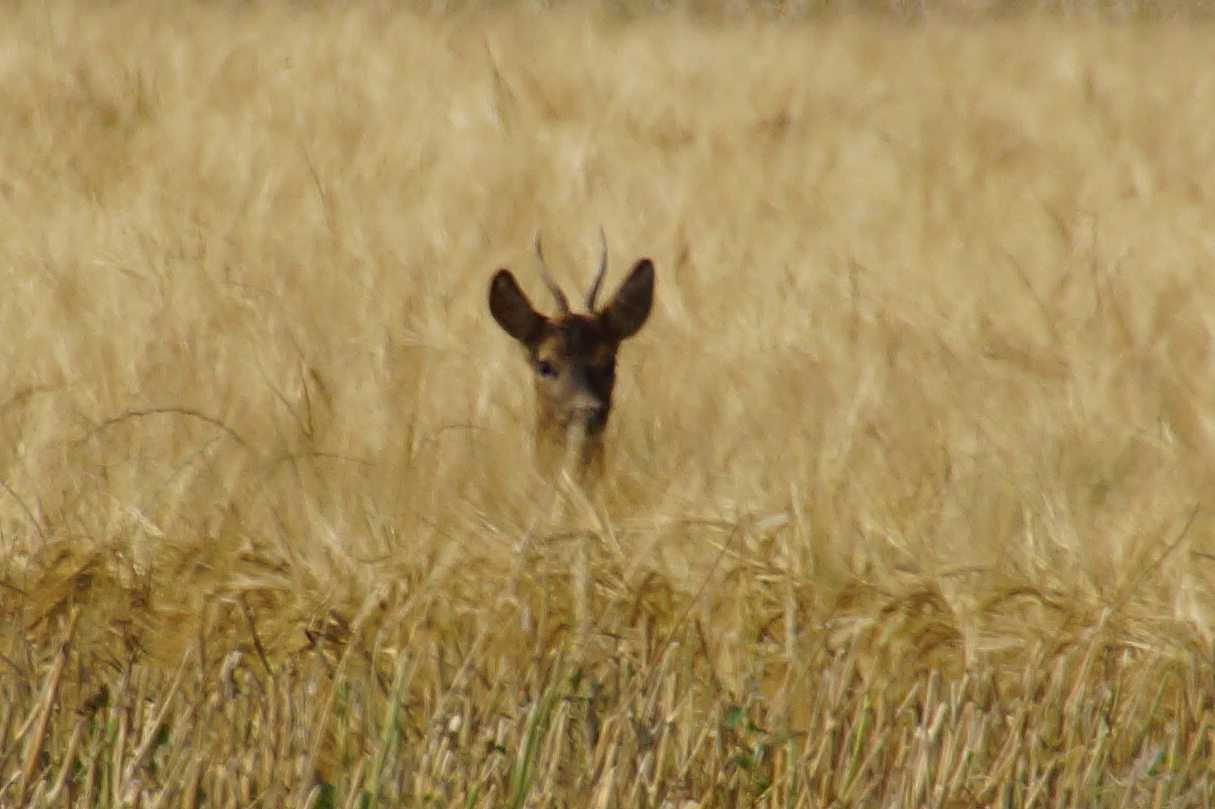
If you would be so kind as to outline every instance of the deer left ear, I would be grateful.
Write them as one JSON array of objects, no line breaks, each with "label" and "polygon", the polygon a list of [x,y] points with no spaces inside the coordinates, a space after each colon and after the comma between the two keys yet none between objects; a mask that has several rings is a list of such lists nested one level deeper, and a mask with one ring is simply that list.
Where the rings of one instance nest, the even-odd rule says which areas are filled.
[{"label": "deer left ear", "polygon": [[611,300],[601,312],[600,317],[616,340],[622,340],[632,336],[641,329],[648,317],[652,305],[655,275],[653,263],[648,259],[642,259],[635,266]]},{"label": "deer left ear", "polygon": [[507,270],[501,269],[494,276],[490,285],[488,300],[492,315],[501,328],[518,341],[528,345],[536,341],[545,324],[545,318],[536,311],[520,288],[513,275]]}]

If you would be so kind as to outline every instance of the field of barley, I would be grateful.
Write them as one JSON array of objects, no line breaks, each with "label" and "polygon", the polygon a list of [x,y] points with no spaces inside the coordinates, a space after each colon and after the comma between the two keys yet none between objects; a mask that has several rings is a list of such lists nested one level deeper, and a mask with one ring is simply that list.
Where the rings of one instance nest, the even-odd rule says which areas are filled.
[{"label": "field of barley", "polygon": [[[1113,4],[991,14],[991,7],[887,8],[540,6],[423,8],[388,4],[48,2],[0,5],[0,683],[0,807],[1183,807],[1215,805],[1215,53],[1211,21]],[[554,274],[579,298],[599,258],[599,228],[609,242],[609,292],[642,255],[657,266],[656,306],[644,330],[622,346],[604,479],[592,486],[540,474],[533,459],[533,374],[486,308],[491,273],[510,266],[535,302],[548,304],[531,252],[538,231]]]}]

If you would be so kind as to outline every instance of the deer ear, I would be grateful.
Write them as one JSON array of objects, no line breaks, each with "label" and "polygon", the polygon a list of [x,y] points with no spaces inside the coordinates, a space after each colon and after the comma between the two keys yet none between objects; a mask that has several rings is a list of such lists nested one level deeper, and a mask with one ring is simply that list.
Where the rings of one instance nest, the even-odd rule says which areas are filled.
[{"label": "deer ear", "polygon": [[616,340],[622,340],[632,336],[643,326],[647,319],[652,305],[655,275],[653,263],[648,259],[642,259],[634,267],[612,299],[602,311],[600,316]]},{"label": "deer ear", "polygon": [[518,341],[528,344],[534,342],[542,330],[545,322],[545,317],[535,311],[527,298],[521,290],[513,275],[507,269],[500,269],[494,276],[490,284],[488,300],[490,310],[494,318],[501,328]]}]

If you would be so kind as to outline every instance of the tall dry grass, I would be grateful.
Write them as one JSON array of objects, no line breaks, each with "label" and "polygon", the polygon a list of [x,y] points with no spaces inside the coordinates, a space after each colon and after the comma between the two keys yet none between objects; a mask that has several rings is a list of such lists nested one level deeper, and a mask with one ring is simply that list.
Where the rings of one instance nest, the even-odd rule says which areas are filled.
[{"label": "tall dry grass", "polygon": [[[1215,804],[1215,673],[1212,662],[1215,242],[1215,33],[1206,23],[1072,23],[1057,17],[978,22],[566,10],[412,12],[383,5],[55,3],[6,4],[0,44],[0,546],[0,806],[1195,806]],[[659,273],[656,312],[622,352],[607,481],[590,493],[541,481],[529,461],[531,391],[526,368],[487,314],[485,288],[493,268],[513,265],[536,293],[528,246],[538,227],[563,281],[581,284],[594,263],[601,224],[609,236],[615,281],[636,256],[653,256]]]}]

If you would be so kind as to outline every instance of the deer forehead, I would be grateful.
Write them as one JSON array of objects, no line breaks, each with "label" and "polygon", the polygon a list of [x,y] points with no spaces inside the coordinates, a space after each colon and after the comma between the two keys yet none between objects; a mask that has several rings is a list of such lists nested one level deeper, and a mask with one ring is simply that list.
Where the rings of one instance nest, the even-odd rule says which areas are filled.
[{"label": "deer forehead", "polygon": [[597,365],[607,362],[614,357],[618,344],[609,338],[604,327],[598,318],[580,314],[570,314],[551,322],[546,334],[538,344],[536,352],[538,358],[548,360],[562,360]]}]

